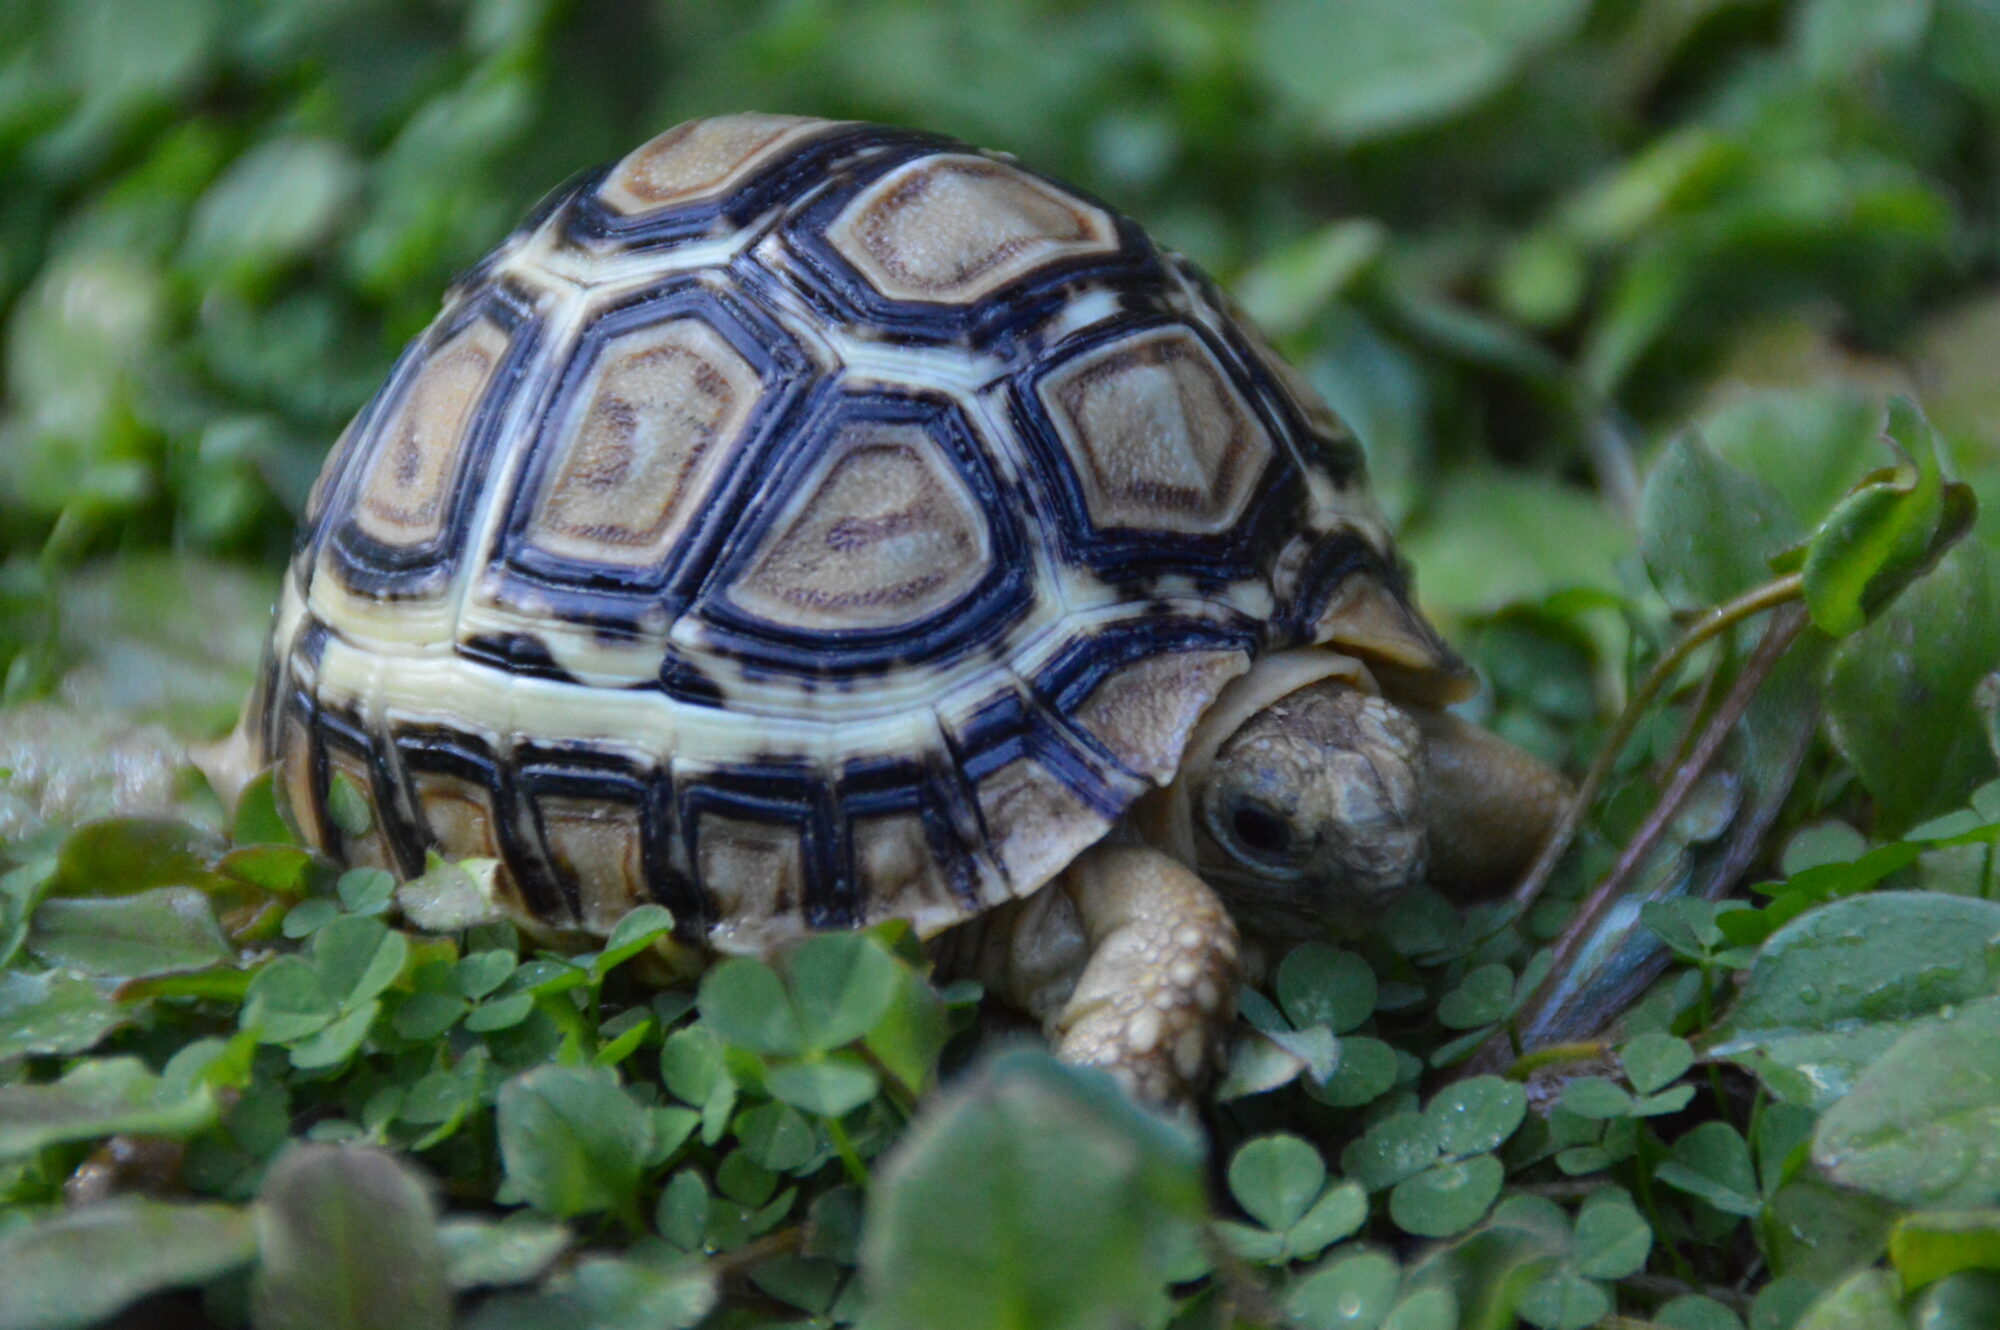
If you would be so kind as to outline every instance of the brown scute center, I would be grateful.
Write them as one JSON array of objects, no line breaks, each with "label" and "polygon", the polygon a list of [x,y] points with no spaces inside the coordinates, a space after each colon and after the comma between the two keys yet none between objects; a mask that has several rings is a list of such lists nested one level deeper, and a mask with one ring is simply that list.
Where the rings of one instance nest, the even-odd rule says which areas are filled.
[{"label": "brown scute center", "polygon": [[697,858],[699,877],[710,891],[721,919],[764,920],[783,919],[802,908],[805,885],[804,849],[797,827],[753,821],[708,812],[699,818]]},{"label": "brown scute center", "polygon": [[819,129],[825,122],[803,117],[762,114],[739,114],[686,122],[668,130],[631,152],[614,168],[599,191],[605,202],[621,212],[636,213],[718,194],[768,161],[782,148]]},{"label": "brown scute center", "polygon": [[979,582],[989,560],[989,536],[985,518],[929,434],[919,424],[864,422],[851,425],[835,437],[827,462],[757,552],[731,594],[746,610],[771,620],[824,629],[884,628],[910,622],[950,605]]},{"label": "brown scute center", "polygon": [[405,547],[425,544],[440,535],[449,493],[474,414],[507,349],[507,336],[492,324],[481,320],[460,331],[435,351],[419,369],[379,431],[354,507],[353,518],[366,535],[386,545]]},{"label": "brown scute center", "polygon": [[536,803],[544,842],[555,870],[576,889],[582,926],[607,931],[630,909],[651,899],[646,884],[642,858],[642,827],[637,808],[580,798],[544,797]]},{"label": "brown scute center", "polygon": [[957,303],[975,300],[1041,264],[1063,257],[1115,249],[1115,231],[1108,217],[1015,168],[980,157],[942,155],[919,160],[890,173],[858,197],[827,230],[830,242],[885,295],[899,299]]},{"label": "brown scute center", "polygon": [[761,383],[754,369],[710,325],[689,316],[630,333],[607,344],[567,415],[557,463],[535,506],[526,536],[531,544],[559,557],[638,566],[659,562],[691,520],[727,459],[729,447],[754,411]]},{"label": "brown scute center", "polygon": [[1225,530],[1239,518],[1273,449],[1270,438],[1204,346],[1186,329],[1168,329],[1102,347],[1050,375],[1040,394],[1074,459],[1092,522],[1101,528],[1134,528],[1209,533]]}]

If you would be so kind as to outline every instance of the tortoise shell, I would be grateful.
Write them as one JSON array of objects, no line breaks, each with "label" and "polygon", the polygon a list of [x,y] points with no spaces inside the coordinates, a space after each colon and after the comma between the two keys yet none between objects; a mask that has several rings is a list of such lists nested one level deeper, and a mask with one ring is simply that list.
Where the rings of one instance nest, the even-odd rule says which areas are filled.
[{"label": "tortoise shell", "polygon": [[552,926],[603,931],[636,902],[664,902],[690,933],[726,950],[759,950],[798,932],[904,916],[926,935],[1038,888],[1176,769],[1195,721],[1258,653],[1331,639],[1364,587],[1426,641],[1351,439],[1197,270],[1098,201],[998,156],[938,136],[804,118],[743,114],[686,123],[557,191],[466,277],[342,437],[312,493],[243,735],[253,763],[277,763],[279,786],[308,838],[347,862],[418,873],[428,851],[495,859],[505,903]]}]

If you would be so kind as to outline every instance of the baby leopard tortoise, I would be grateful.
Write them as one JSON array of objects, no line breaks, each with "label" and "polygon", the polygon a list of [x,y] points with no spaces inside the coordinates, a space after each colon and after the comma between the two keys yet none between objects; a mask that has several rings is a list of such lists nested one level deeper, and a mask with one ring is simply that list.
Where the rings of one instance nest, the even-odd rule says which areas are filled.
[{"label": "baby leopard tortoise", "polygon": [[[764,952],[806,932],[905,917],[953,964],[1045,1023],[1063,1058],[1107,1067],[1147,1097],[1182,1098],[1212,1070],[1245,961],[1236,926],[1264,945],[1352,924],[1413,880],[1469,885],[1503,876],[1534,850],[1563,788],[1525,754],[1437,709],[1464,692],[1466,670],[1420,615],[1348,433],[1202,273],[1099,202],[999,156],[932,134],[768,114],[689,121],[558,191],[462,280],[334,450],[310,499],[255,695],[216,769],[226,792],[268,764],[306,837],[343,861],[417,874],[428,851],[496,859],[500,905],[555,932],[600,933],[641,901],[668,905],[685,940],[722,952]],[[334,790],[366,801],[368,830],[328,809]]]}]

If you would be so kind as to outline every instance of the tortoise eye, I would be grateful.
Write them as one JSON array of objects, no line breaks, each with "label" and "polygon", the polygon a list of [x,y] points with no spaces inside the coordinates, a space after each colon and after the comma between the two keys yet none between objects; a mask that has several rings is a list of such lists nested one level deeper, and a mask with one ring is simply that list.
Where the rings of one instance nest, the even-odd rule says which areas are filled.
[{"label": "tortoise eye", "polygon": [[1270,809],[1254,804],[1246,804],[1237,808],[1231,816],[1230,827],[1236,841],[1244,848],[1261,856],[1284,856],[1293,849],[1293,836],[1287,823]]}]

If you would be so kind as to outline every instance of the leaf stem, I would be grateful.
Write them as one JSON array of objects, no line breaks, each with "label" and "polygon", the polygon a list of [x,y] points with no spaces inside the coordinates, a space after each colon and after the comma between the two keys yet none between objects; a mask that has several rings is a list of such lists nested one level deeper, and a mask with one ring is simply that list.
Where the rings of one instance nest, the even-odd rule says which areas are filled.
[{"label": "leaf stem", "polygon": [[1630,700],[1528,872],[1514,892],[1513,899],[1524,908],[1532,904],[1545,889],[1554,870],[1568,849],[1647,709],[1699,648],[1726,630],[1764,610],[1799,599],[1803,593],[1803,575],[1794,572],[1769,582],[1705,612],[1651,669]]},{"label": "leaf stem", "polygon": [[1711,718],[1692,751],[1641,826],[1628,841],[1612,867],[1585,900],[1554,949],[1557,971],[1573,950],[1589,934],[1602,914],[1622,895],[1708,768],[1767,677],[1809,621],[1802,606],[1792,605],[1773,618],[1766,633]]},{"label": "leaf stem", "polygon": [[841,1159],[844,1169],[853,1183],[864,1190],[868,1187],[870,1179],[868,1171],[839,1118],[827,1117],[825,1121],[830,1139]]}]

